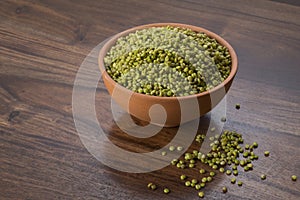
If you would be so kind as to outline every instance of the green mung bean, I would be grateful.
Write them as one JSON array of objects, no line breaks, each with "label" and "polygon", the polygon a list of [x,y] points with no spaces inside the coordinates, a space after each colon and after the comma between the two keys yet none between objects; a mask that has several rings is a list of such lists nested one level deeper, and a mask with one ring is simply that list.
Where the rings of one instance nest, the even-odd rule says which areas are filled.
[{"label": "green mung bean", "polygon": [[166,194],[170,193],[170,190],[168,188],[164,188],[163,192]]},{"label": "green mung bean", "polygon": [[204,192],[202,191],[201,190],[198,194],[199,197],[202,198],[205,196]]},{"label": "green mung bean", "polygon": [[218,169],[220,170],[219,171],[222,173],[226,172],[224,171],[226,170],[222,167]]},{"label": "green mung bean", "polygon": [[231,183],[234,184],[235,184],[236,180],[236,178],[231,178]]},{"label": "green mung bean", "polygon": [[191,182],[195,184],[199,182],[198,181],[197,179],[192,179],[192,181]]},{"label": "green mung bean", "polygon": [[182,151],[183,149],[183,147],[181,146],[177,146],[177,151]]},{"label": "green mung bean", "polygon": [[173,159],[171,162],[172,165],[175,165],[179,162],[178,161],[177,159]]},{"label": "green mung bean", "polygon": [[154,184],[152,184],[151,187],[152,190],[156,190],[157,186]]},{"label": "green mung bean", "polygon": [[267,158],[270,154],[270,152],[269,151],[265,151],[264,154]]},{"label": "green mung bean", "polygon": [[194,168],[196,166],[192,163],[190,163],[189,166],[189,168]]},{"label": "green mung bean", "polygon": [[190,185],[191,187],[191,182],[190,181],[186,181],[185,184],[185,186],[189,187]]},{"label": "green mung bean", "polygon": [[184,180],[188,177],[185,175],[181,175],[180,178],[182,180]]},{"label": "green mung bean", "polygon": [[242,186],[243,184],[243,182],[242,181],[238,181],[237,185],[238,183],[238,186]]},{"label": "green mung bean", "polygon": [[238,170],[233,170],[233,175],[237,176],[238,174]]},{"label": "green mung bean", "polygon": [[174,146],[170,146],[169,149],[169,151],[174,151],[175,149],[175,147]]},{"label": "green mung bean", "polygon": [[223,194],[224,193],[227,193],[228,189],[227,191],[227,187],[224,186],[222,189]]}]

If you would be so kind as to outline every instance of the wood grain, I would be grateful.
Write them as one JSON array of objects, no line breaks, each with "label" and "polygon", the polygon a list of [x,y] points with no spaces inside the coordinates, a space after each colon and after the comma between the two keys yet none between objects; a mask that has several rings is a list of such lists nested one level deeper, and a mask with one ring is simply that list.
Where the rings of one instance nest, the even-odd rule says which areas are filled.
[{"label": "wood grain", "polygon": [[[177,22],[200,26],[219,34],[235,48],[239,58],[239,71],[227,97],[227,121],[224,128],[241,132],[248,143],[257,141],[259,145],[258,153],[261,158],[255,164],[254,170],[237,176],[245,183],[241,188],[231,184],[228,176],[218,173],[214,181],[205,188],[206,199],[300,199],[300,183],[290,181],[290,176],[294,174],[300,177],[300,78],[299,58],[300,48],[300,11],[299,2],[286,0],[262,1],[257,0],[237,1],[155,0],[94,1],[24,0],[2,0],[0,4],[0,199],[166,199],[198,199],[195,189],[185,187],[177,178],[183,172],[171,166],[153,172],[138,174],[121,172],[107,167],[92,156],[81,142],[75,127],[72,112],[72,93],[75,77],[81,63],[91,50],[103,40],[118,32],[137,25],[158,22]],[[147,139],[140,139],[126,134],[115,124],[109,111],[110,99],[101,82],[96,93],[97,116],[107,133],[108,138],[116,145],[126,150],[134,152],[149,152],[159,149],[168,143],[176,134],[177,128],[164,128],[159,134]],[[211,119],[209,114],[201,118],[198,132],[205,132]],[[159,189],[155,191],[149,191],[146,186],[149,181],[158,183]],[[161,190],[165,185],[173,191],[168,195],[163,194]],[[185,171],[190,176],[198,176],[197,169]],[[228,188],[228,194],[223,194],[220,190],[225,184]],[[268,159],[263,156],[265,149],[272,153]],[[267,173],[267,180],[261,181],[259,177],[263,173]],[[240,111],[233,108],[236,103],[242,104]],[[190,149],[196,148],[197,144],[193,143]]]}]

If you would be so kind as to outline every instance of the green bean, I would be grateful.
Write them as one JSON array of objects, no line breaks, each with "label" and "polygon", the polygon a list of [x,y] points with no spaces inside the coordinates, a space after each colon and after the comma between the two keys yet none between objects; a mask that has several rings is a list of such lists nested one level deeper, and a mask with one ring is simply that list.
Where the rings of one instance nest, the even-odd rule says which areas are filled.
[{"label": "green bean", "polygon": [[242,186],[243,184],[243,182],[242,181],[238,181],[237,185],[238,183],[238,186]]},{"label": "green bean", "polygon": [[198,194],[199,197],[202,198],[204,197],[204,192],[202,191],[201,190]]},{"label": "green bean", "polygon": [[227,193],[228,189],[227,191],[227,187],[224,186],[222,189],[223,193]]},{"label": "green bean", "polygon": [[264,154],[267,158],[270,154],[270,152],[269,151],[265,151]]},{"label": "green bean", "polygon": [[170,190],[168,188],[164,188],[164,190],[163,190],[165,194],[166,194],[170,193]]},{"label": "green bean", "polygon": [[185,175],[181,175],[180,178],[182,180],[184,180],[188,177]]}]

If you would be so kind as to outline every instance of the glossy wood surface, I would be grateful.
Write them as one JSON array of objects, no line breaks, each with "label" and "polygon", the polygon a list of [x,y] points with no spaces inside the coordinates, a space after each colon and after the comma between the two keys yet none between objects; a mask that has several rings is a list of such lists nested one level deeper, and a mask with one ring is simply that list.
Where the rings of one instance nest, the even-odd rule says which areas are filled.
[{"label": "glossy wood surface", "polygon": [[[254,162],[254,170],[246,173],[242,172],[237,178],[245,183],[242,187],[230,184],[230,178],[224,174],[218,173],[213,182],[204,189],[206,199],[284,199],[295,200],[300,198],[300,181],[292,182],[290,176],[294,174],[300,178],[300,56],[300,5],[298,1],[281,0],[267,1],[253,0],[249,1],[167,0],[129,0],[111,1],[105,0],[93,1],[65,0],[1,0],[0,5],[0,199],[165,199],[198,199],[196,190],[184,186],[178,177],[184,172],[172,166],[148,173],[126,173],[107,167],[90,154],[82,143],[75,127],[72,111],[72,96],[73,86],[77,71],[85,58],[93,48],[107,38],[121,31],[139,25],[160,22],[172,22],[189,24],[202,27],[220,35],[233,46],[239,57],[239,69],[227,97],[227,119],[224,128],[242,133],[246,143],[259,142],[259,147],[256,151],[260,159]],[[165,128],[158,134],[150,138],[136,138],[125,133],[118,128],[111,115],[109,96],[102,83],[99,83],[96,95],[96,108],[98,119],[106,132],[107,138],[119,147],[129,151],[141,153],[155,151],[168,144],[176,134],[177,128]],[[213,118],[208,114],[200,119],[198,133],[205,133],[209,123]],[[198,164],[196,169],[184,171],[191,177],[199,176],[197,169],[205,166]],[[147,189],[148,182],[156,182],[159,187],[154,191]],[[171,193],[167,195],[162,192],[162,187],[170,187]],[[220,189],[226,185],[229,191],[224,195]],[[258,177],[264,172],[268,178],[263,181]],[[268,149],[271,153],[266,159],[262,153]],[[241,104],[241,109],[235,110],[235,103]],[[197,147],[195,142],[189,150]],[[89,91],[89,87],[82,89]],[[125,163],[114,163],[121,165]]]}]

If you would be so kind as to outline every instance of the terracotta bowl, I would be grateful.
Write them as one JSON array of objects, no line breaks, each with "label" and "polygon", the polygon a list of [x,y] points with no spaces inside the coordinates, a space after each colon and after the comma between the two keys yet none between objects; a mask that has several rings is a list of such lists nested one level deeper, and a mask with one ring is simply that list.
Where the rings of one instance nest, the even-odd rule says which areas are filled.
[{"label": "terracotta bowl", "polygon": [[[100,51],[98,61],[104,83],[108,91],[116,103],[117,103],[126,111],[130,114],[141,120],[162,126],[169,127],[173,127],[195,119],[207,113],[219,103],[225,95],[229,89],[237,71],[238,65],[237,55],[231,45],[218,35],[203,28],[190,25],[174,23],[156,23],[154,24],[149,24],[135,27],[124,31],[115,35],[106,42]],[[120,85],[111,78],[105,70],[104,61],[103,61],[106,54],[115,43],[118,38],[126,35],[137,30],[153,27],[162,27],[165,26],[170,26],[188,28],[196,32],[203,32],[212,38],[216,39],[219,43],[228,49],[232,59],[231,71],[229,75],[222,83],[210,90],[193,95],[178,97],[160,97],[137,93],[130,90]],[[152,113],[149,115],[152,106],[158,104],[164,108],[166,116],[165,123],[161,122],[160,120],[162,113],[156,109],[152,109]],[[195,101],[197,102],[196,107],[195,106]]]}]

